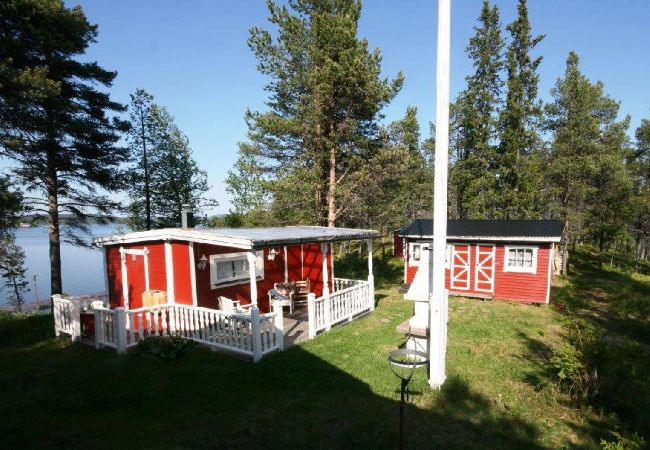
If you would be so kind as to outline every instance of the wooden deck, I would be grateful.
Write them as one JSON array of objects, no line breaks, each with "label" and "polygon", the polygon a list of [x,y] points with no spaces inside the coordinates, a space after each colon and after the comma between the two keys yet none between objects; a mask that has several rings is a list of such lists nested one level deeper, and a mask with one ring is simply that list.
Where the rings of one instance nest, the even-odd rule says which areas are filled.
[{"label": "wooden deck", "polygon": [[299,308],[301,309],[296,309],[292,315],[286,314],[284,316],[284,347],[287,348],[308,339],[308,316],[307,309]]}]

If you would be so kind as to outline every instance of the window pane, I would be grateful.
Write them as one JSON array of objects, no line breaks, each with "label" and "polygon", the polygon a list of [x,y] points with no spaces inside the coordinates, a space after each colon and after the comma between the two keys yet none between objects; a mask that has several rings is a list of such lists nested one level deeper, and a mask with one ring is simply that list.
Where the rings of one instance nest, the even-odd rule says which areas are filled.
[{"label": "window pane", "polygon": [[230,261],[225,261],[227,262],[217,262],[217,279],[219,280],[228,278],[232,277],[232,265]]},{"label": "window pane", "polygon": [[238,260],[236,260],[232,261],[233,273],[232,277],[237,277],[237,278],[246,276],[248,271],[247,268],[247,264],[246,260],[242,259]]},{"label": "window pane", "polygon": [[533,258],[533,254],[532,249],[526,249],[524,255],[524,267],[532,267]]},{"label": "window pane", "polygon": [[515,266],[516,256],[516,249],[509,249],[508,252],[508,264],[510,267],[514,267]]},{"label": "window pane", "polygon": [[413,258],[415,261],[419,261],[420,259],[420,245],[414,245],[413,248]]}]

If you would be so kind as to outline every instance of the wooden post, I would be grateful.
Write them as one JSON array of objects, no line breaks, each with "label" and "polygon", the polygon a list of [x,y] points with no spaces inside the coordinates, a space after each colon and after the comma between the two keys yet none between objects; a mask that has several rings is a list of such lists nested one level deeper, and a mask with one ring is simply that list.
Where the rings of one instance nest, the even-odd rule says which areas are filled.
[{"label": "wooden post", "polygon": [[70,300],[71,310],[71,314],[72,328],[71,337],[72,341],[76,341],[80,339],[81,335],[81,329],[80,306],[80,302],[77,300]]},{"label": "wooden post", "polygon": [[441,387],[445,380],[446,329],[445,272],[446,239],[447,231],[447,188],[449,133],[449,77],[450,55],[450,0],[438,0],[438,27],[436,81],[436,126],[434,195],[433,238],[433,264],[432,289],[429,305],[429,384],[433,387]]},{"label": "wooden post", "polygon": [[260,319],[259,310],[256,304],[251,308],[251,329],[252,337],[253,357],[253,361],[257,362],[261,359],[262,355],[262,345],[260,329]]},{"label": "wooden post", "polygon": [[326,243],[321,243],[322,263],[323,295],[325,302],[325,315],[326,329],[328,332],[331,328],[331,302],[329,286],[329,278],[327,258],[328,244]]},{"label": "wooden post", "polygon": [[278,345],[280,350],[284,349],[283,341],[284,333],[283,310],[282,306],[275,303],[273,305],[273,311],[276,315],[275,314],[274,322],[276,333],[276,337]]},{"label": "wooden post", "polygon": [[286,244],[283,248],[284,260],[284,281],[285,283],[288,282],[288,260],[287,251],[287,247]]},{"label": "wooden post", "polygon": [[368,254],[368,273],[369,293],[370,311],[374,311],[375,307],[374,283],[373,264],[373,244],[371,239],[367,240]]},{"label": "wooden post", "polygon": [[308,336],[311,340],[316,334],[316,316],[315,301],[316,297],[314,293],[310,293],[307,295],[308,303]]},{"label": "wooden post", "polygon": [[126,313],[125,308],[121,307],[115,308],[116,328],[116,349],[118,354],[125,354],[127,349],[127,340],[126,317]]},{"label": "wooden post", "polygon": [[256,253],[253,249],[247,252],[247,259],[249,270],[250,293],[251,299],[251,304],[256,307],[257,305],[257,279],[256,264],[257,258]]}]

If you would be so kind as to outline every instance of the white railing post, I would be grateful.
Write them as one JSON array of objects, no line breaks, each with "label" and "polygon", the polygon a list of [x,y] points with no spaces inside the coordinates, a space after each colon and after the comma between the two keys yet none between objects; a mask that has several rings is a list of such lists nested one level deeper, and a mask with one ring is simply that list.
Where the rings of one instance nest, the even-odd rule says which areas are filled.
[{"label": "white railing post", "polygon": [[283,307],[273,302],[273,312],[275,313],[274,322],[275,329],[276,335],[276,341],[278,346],[280,350],[284,350],[283,339],[284,335],[283,312]]},{"label": "white railing post", "polygon": [[308,301],[308,335],[309,339],[315,337],[316,333],[316,314],[315,301],[316,297],[314,293],[309,293],[307,297]]},{"label": "white railing post", "polygon": [[119,307],[115,309],[115,322],[116,344],[116,349],[118,354],[122,354],[126,353],[127,345],[126,313],[125,309],[123,307]]},{"label": "white railing post", "polygon": [[59,300],[61,299],[61,295],[55,293],[52,297],[53,311],[55,334],[58,337],[61,333],[61,308]]},{"label": "white railing post", "polygon": [[374,283],[373,264],[373,251],[372,240],[367,240],[368,250],[368,285],[369,283],[368,292],[368,299],[370,303],[370,311],[374,311],[375,307]]},{"label": "white railing post", "polygon": [[94,324],[95,344],[95,348],[98,349],[101,347],[102,334],[103,330],[103,323],[101,323],[101,315],[100,308],[104,307],[103,301],[95,301],[91,303],[91,307],[94,312]]},{"label": "white railing post", "polygon": [[71,316],[71,340],[75,341],[81,338],[81,327],[80,306],[80,302],[76,300],[70,300]]},{"label": "white railing post", "polygon": [[255,304],[251,309],[251,329],[252,337],[253,359],[254,362],[258,362],[262,356],[262,345],[260,327],[260,321],[259,310]]},{"label": "white railing post", "polygon": [[326,329],[328,332],[331,328],[331,302],[329,286],[329,279],[327,259],[328,245],[327,243],[321,243],[322,263],[322,271],[323,287],[322,294],[325,300],[325,317]]}]

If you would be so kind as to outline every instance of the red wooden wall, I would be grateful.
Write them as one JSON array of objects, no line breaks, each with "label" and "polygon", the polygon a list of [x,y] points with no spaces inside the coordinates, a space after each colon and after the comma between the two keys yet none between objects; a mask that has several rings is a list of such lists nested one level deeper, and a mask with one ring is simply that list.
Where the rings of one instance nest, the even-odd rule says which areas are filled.
[{"label": "red wooden wall", "polygon": [[[166,291],[167,287],[164,244],[159,242],[142,245],[122,245],[126,249],[148,249],[149,288]],[[109,293],[109,300],[111,307],[124,306],[122,286],[120,246],[106,246],[106,263]],[[132,255],[126,255],[127,277],[129,289],[129,308],[134,309],[142,306],[142,294],[145,288],[144,256],[138,255],[134,259]]]},{"label": "red wooden wall", "polygon": [[[225,296],[246,304],[250,303],[250,287],[247,279],[238,284],[214,289],[210,286],[210,268],[208,264],[204,270],[198,269],[197,265],[202,255],[209,259],[210,255],[239,252],[241,249],[204,244],[183,242],[171,242],[174,276],[173,283],[176,303],[192,305],[193,301],[191,278],[191,263],[196,269],[196,293],[198,306],[218,309],[218,296]],[[322,295],[323,286],[322,277],[322,257],[320,244],[304,244],[301,249],[301,245],[287,246],[288,281],[310,280],[311,290],[318,296]],[[284,281],[284,255],[283,246],[274,247],[277,253],[274,260],[268,260],[270,248],[264,249],[264,278],[257,283],[258,305],[262,311],[269,311],[268,292],[275,283]],[[155,243],[122,245],[128,249],[148,249],[150,289],[167,290],[165,255],[165,247],[163,241]],[[110,303],[112,307],[123,306],[121,259],[119,250],[120,246],[107,246],[106,250],[107,270]],[[137,255],[134,262],[131,255],[127,255],[127,278],[129,285],[129,308],[142,307],[142,293],[145,289],[144,256]],[[194,245],[194,261],[190,261],[190,245]],[[328,249],[328,270],[331,269],[331,253]],[[329,288],[332,289],[332,275],[330,270]]]},{"label": "red wooden wall", "polygon": [[[495,254],[494,291],[494,299],[501,300],[511,300],[535,303],[542,303],[546,302],[547,291],[549,287],[548,265],[551,252],[551,245],[547,243],[526,243],[525,245],[538,245],[537,258],[537,269],[535,274],[515,272],[504,272],[505,247],[508,243],[497,243]],[[470,286],[469,290],[450,289],[450,270],[446,269],[445,274],[446,286],[451,292],[473,296],[486,296],[486,292],[475,290],[475,273],[476,243],[456,243],[452,245],[465,247],[470,245],[470,258],[469,262],[470,270]],[[408,249],[406,255],[406,282],[411,284],[419,267],[410,265]]]},{"label": "red wooden wall", "polygon": [[404,257],[404,250],[403,246],[404,240],[400,235],[399,237],[399,230],[395,230],[393,233],[393,255],[396,256],[400,257]]}]

